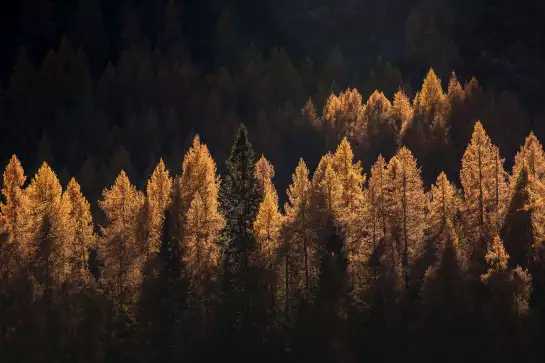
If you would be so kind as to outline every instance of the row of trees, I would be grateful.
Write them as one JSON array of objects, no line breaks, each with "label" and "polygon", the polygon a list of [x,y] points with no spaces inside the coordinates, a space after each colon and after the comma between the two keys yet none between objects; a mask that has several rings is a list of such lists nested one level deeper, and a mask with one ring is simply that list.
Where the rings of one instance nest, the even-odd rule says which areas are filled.
[{"label": "row of trees", "polygon": [[[257,357],[306,359],[353,360],[361,353],[378,357],[385,354],[369,343],[359,352],[361,340],[388,345],[383,339],[400,335],[434,340],[431,348],[403,343],[402,351],[433,359],[456,339],[464,345],[454,356],[468,354],[476,347],[473,334],[480,334],[486,345],[509,341],[498,350],[482,350],[496,358],[530,356],[528,331],[540,331],[538,322],[528,330],[527,316],[543,314],[543,241],[545,154],[537,138],[531,133],[516,156],[512,173],[508,175],[499,152],[478,121],[462,158],[461,191],[441,173],[429,190],[425,190],[417,162],[408,148],[402,146],[388,162],[380,155],[366,177],[345,137],[334,152],[323,156],[312,176],[303,159],[298,162],[283,211],[273,182],[274,166],[262,156],[256,163],[245,126],[240,127],[221,180],[212,157],[197,135],[184,158],[180,175],[173,178],[160,160],[143,192],[137,189],[122,170],[112,186],[104,190],[99,204],[106,221],[95,229],[88,204],[74,178],[64,189],[53,171],[45,162],[27,186],[21,162],[14,155],[4,171],[1,259],[2,351],[8,362],[18,357],[34,361],[96,361],[104,358],[154,361],[184,357],[188,359],[209,359],[217,353],[253,360]],[[43,344],[43,350],[27,350],[29,340]],[[477,321],[485,319],[484,329]]]}]

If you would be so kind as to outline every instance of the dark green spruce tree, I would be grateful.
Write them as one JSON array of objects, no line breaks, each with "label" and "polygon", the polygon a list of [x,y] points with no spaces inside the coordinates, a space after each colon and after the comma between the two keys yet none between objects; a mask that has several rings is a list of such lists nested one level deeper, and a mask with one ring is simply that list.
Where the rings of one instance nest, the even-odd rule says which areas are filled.
[{"label": "dark green spruce tree", "polygon": [[255,168],[254,152],[250,143],[246,127],[242,124],[238,130],[234,144],[226,164],[227,169],[222,181],[220,192],[221,208],[226,221],[223,237],[223,264],[221,288],[221,304],[219,322],[220,341],[226,350],[222,350],[222,354],[232,354],[242,360],[249,359],[256,354],[263,355],[264,349],[265,334],[264,330],[267,324],[267,313],[263,280],[264,269],[255,263],[253,257],[256,251],[256,242],[252,233],[253,226],[263,194],[254,172]]}]

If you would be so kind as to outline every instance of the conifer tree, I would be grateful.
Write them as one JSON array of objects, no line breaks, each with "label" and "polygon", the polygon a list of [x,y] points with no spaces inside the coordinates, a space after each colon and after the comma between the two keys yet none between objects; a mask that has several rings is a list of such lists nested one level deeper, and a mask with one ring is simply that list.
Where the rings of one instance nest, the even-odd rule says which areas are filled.
[{"label": "conifer tree", "polygon": [[261,188],[265,192],[268,187],[274,189],[274,184],[273,186],[272,179],[274,178],[275,172],[273,165],[262,155],[260,159],[256,162],[255,171],[256,177],[258,180]]},{"label": "conifer tree", "polygon": [[435,73],[433,69],[430,69],[424,81],[415,103],[415,114],[421,117],[424,124],[435,129],[445,127],[446,115],[447,107],[445,95],[444,95],[440,80]]},{"label": "conifer tree", "polygon": [[[485,259],[489,267],[487,272],[481,276],[482,282],[488,287],[489,297],[484,309],[486,326],[489,333],[487,337],[493,348],[490,352],[490,356],[496,359],[516,359],[520,357],[525,360],[529,359],[528,354],[528,339],[525,335],[527,330],[523,323],[523,318],[530,313],[529,299],[532,288],[532,277],[527,270],[522,269],[519,265],[513,269],[508,268],[510,256],[505,250],[502,240],[499,236],[495,236],[489,246]],[[509,329],[504,328],[509,325]]]},{"label": "conifer tree", "polygon": [[146,192],[147,202],[149,206],[149,220],[146,222],[149,224],[150,240],[149,252],[154,253],[160,253],[161,233],[163,226],[163,220],[165,211],[171,203],[172,197],[172,191],[173,181],[162,159],[161,158],[146,186]]},{"label": "conifer tree", "polygon": [[464,192],[465,210],[465,216],[474,240],[482,236],[490,235],[501,227],[501,219],[505,211],[508,195],[508,189],[506,177],[506,173],[503,168],[503,161],[500,157],[498,148],[492,144],[481,123],[477,122],[470,142],[463,156],[460,177]]},{"label": "conifer tree", "polygon": [[267,273],[267,280],[269,292],[272,297],[270,302],[274,310],[275,298],[278,298],[282,303],[288,291],[285,290],[285,284],[281,284],[285,278],[286,264],[277,261],[277,254],[281,246],[281,230],[283,223],[283,217],[279,210],[277,193],[270,184],[265,187],[264,198],[260,205],[256,218],[253,224],[253,231],[256,244],[256,248],[254,260],[259,264],[264,267]]},{"label": "conifer tree", "polygon": [[67,205],[62,199],[62,188],[54,171],[44,162],[34,177],[31,183],[26,190],[28,196],[29,220],[29,251],[38,275],[38,279],[47,289],[58,283],[62,282],[67,276],[68,262],[67,258],[68,254],[67,235],[69,222]]},{"label": "conifer tree", "polygon": [[401,138],[409,126],[413,118],[414,111],[410,101],[407,95],[403,90],[398,90],[394,95],[391,111],[391,117],[393,117],[396,122]]},{"label": "conifer tree", "polygon": [[238,332],[238,340],[234,341],[234,334],[228,334],[225,338],[226,347],[230,349],[236,349],[235,344],[246,344],[253,346],[260,343],[255,340],[256,329],[261,326],[266,314],[266,309],[263,301],[264,297],[259,288],[263,271],[259,267],[252,264],[251,257],[256,250],[255,242],[252,231],[255,218],[258,212],[262,192],[255,174],[254,152],[250,143],[246,126],[240,125],[230,155],[226,163],[227,168],[226,173],[222,180],[220,192],[221,209],[226,221],[223,237],[223,265],[222,288],[223,300],[221,317],[227,331]]},{"label": "conifer tree", "polygon": [[184,260],[190,273],[192,287],[197,296],[204,298],[206,294],[210,294],[210,284],[215,280],[221,252],[219,244],[221,231],[226,221],[219,210],[218,196],[220,185],[220,180],[216,170],[216,165],[210,154],[206,145],[201,143],[199,136],[196,136],[191,147],[184,157],[181,176],[178,187],[181,208],[179,212],[181,220],[182,243],[185,251]]},{"label": "conifer tree", "polygon": [[287,239],[286,254],[288,254],[288,262],[289,272],[288,281],[290,286],[286,289],[294,298],[299,298],[308,303],[310,301],[317,286],[319,274],[319,250],[317,242],[317,235],[313,229],[311,203],[310,198],[311,186],[309,178],[309,171],[303,159],[300,159],[299,163],[292,177],[292,183],[288,188],[287,192],[288,200],[284,207],[286,214],[286,229]]},{"label": "conifer tree", "polygon": [[448,85],[447,98],[451,105],[455,103],[459,103],[463,101],[465,97],[465,92],[462,86],[458,80],[455,73],[453,71]]},{"label": "conifer tree", "polygon": [[422,309],[423,331],[422,336],[427,346],[422,349],[425,360],[431,360],[450,346],[453,341],[460,349],[450,354],[460,359],[469,353],[472,341],[471,322],[472,307],[469,294],[469,290],[462,271],[457,237],[452,223],[447,220],[440,234],[441,245],[438,251],[438,261],[426,271],[422,286],[421,295],[423,300]]},{"label": "conifer tree", "polygon": [[515,173],[516,180],[512,180],[510,198],[502,231],[502,235],[506,251],[511,257],[510,261],[513,266],[519,265],[527,269],[533,261],[535,252],[534,248],[539,245],[544,235],[543,224],[543,218],[540,207],[534,208],[530,207],[534,198],[533,188],[529,173],[529,167],[524,166]]},{"label": "conifer tree", "polygon": [[139,191],[131,183],[125,172],[122,170],[112,186],[104,190],[99,204],[106,217],[106,224],[101,229],[101,236],[99,248],[101,258],[104,264],[103,278],[110,286],[119,309],[133,300],[135,291],[141,281],[142,250],[138,240],[138,217],[145,200],[143,193]]},{"label": "conifer tree", "polygon": [[404,278],[407,286],[409,279],[409,266],[414,260],[421,253],[423,241],[423,233],[426,225],[425,214],[426,198],[423,190],[422,181],[420,174],[420,170],[417,166],[416,160],[408,149],[404,147],[389,161],[388,170],[389,186],[387,192],[387,207],[393,234],[402,260],[402,264],[404,272]]},{"label": "conifer tree", "polygon": [[94,227],[90,209],[90,205],[82,193],[79,185],[73,177],[68,184],[67,188],[63,195],[64,202],[67,204],[68,211],[67,220],[68,233],[67,238],[68,251],[67,256],[71,271],[71,276],[78,275],[84,277],[88,276],[89,269],[88,259],[90,248],[96,247],[96,237],[94,231]]},{"label": "conifer tree", "polygon": [[22,188],[25,182],[26,178],[20,162],[17,157],[13,155],[3,174],[3,183],[2,194],[6,203],[1,205],[2,216],[4,217],[4,227],[9,237],[9,241],[18,245],[24,248],[29,241],[26,235],[27,230],[26,226],[28,222],[27,213],[29,212],[27,196]]},{"label": "conifer tree", "polygon": [[446,175],[443,171],[438,177],[435,185],[431,186],[430,198],[428,206],[429,215],[428,222],[432,234],[437,234],[443,230],[447,222],[453,223],[458,206],[459,205],[457,193],[455,186],[447,179]]},{"label": "conifer tree", "polygon": [[523,167],[527,167],[530,179],[536,179],[537,181],[541,181],[545,180],[545,154],[543,150],[543,147],[533,132],[531,132],[525,140],[524,144],[516,155],[513,170],[513,174],[512,178],[516,180],[517,174],[521,171]]}]

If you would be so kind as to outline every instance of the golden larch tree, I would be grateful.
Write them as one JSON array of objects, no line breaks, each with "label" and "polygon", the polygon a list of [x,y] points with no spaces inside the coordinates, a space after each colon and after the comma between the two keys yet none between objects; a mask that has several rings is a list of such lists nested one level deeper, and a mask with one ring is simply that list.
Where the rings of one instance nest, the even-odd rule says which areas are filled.
[{"label": "golden larch tree", "polygon": [[304,302],[309,302],[318,284],[319,272],[319,249],[317,243],[317,236],[313,228],[312,221],[312,215],[310,195],[311,190],[311,186],[309,178],[309,171],[303,159],[300,159],[299,163],[292,177],[292,182],[287,190],[287,194],[288,200],[284,208],[286,213],[285,226],[285,231],[287,239],[287,247],[289,274],[287,291],[296,298],[302,298]]},{"label": "golden larch tree", "polygon": [[162,159],[161,158],[149,179],[146,188],[146,197],[149,210],[147,223],[149,227],[149,253],[159,253],[160,249],[161,237],[163,226],[165,211],[172,201],[172,191],[173,181]]},{"label": "golden larch tree", "polygon": [[68,232],[68,227],[71,222],[68,218],[68,205],[62,200],[62,187],[54,171],[44,162],[33,178],[31,183],[26,190],[28,198],[29,238],[29,254],[38,273],[38,280],[42,282],[46,288],[63,281],[67,277],[68,269],[68,259],[69,251],[67,242]]},{"label": "golden larch tree", "polygon": [[269,192],[273,193],[272,197],[278,199],[277,192],[272,181],[275,175],[274,166],[262,155],[260,159],[256,162],[255,169],[255,175],[260,185],[260,187],[263,192],[263,196],[265,197],[266,193]]},{"label": "golden larch tree", "polygon": [[453,72],[452,71],[451,77],[449,81],[447,95],[446,95],[448,100],[451,104],[460,102],[464,100],[465,98],[465,92],[462,86],[458,80],[455,73]]},{"label": "golden larch tree", "polygon": [[428,223],[432,234],[436,235],[444,229],[448,221],[453,222],[459,203],[457,192],[455,187],[448,179],[445,173],[441,172],[437,179],[435,184],[431,186],[430,197],[428,205]]},{"label": "golden larch tree", "polygon": [[392,106],[391,111],[391,117],[396,120],[397,126],[400,131],[400,138],[403,135],[409,126],[413,118],[414,112],[410,99],[407,95],[403,90],[399,90],[394,94]]},{"label": "golden larch tree", "polygon": [[131,183],[125,172],[121,171],[113,186],[104,190],[99,205],[106,217],[106,225],[101,227],[101,236],[99,249],[104,265],[103,278],[110,285],[116,301],[121,307],[135,298],[135,294],[141,281],[141,266],[143,262],[142,249],[138,240],[139,218],[138,218],[145,201],[143,193],[137,190]]},{"label": "golden larch tree", "polygon": [[402,258],[402,263],[404,271],[405,283],[408,284],[410,264],[419,256],[422,251],[424,231],[426,226],[425,209],[427,200],[423,189],[423,185],[419,169],[416,160],[408,149],[403,146],[399,151],[390,161],[388,165],[388,173],[389,183],[387,193],[387,208],[393,235],[396,242]]},{"label": "golden larch tree", "polygon": [[391,112],[392,104],[381,91],[375,90],[371,95],[367,101],[364,108],[363,114],[365,125],[367,128],[367,134],[371,137],[379,132],[380,124],[384,122],[390,116]]},{"label": "golden larch tree", "polygon": [[475,125],[471,140],[463,156],[460,177],[464,193],[465,211],[465,217],[469,227],[469,231],[475,241],[479,236],[488,236],[496,234],[501,226],[501,220],[507,203],[508,193],[507,175],[503,167],[503,161],[500,157],[498,148],[492,144],[479,120]]},{"label": "golden larch tree", "polygon": [[543,150],[543,147],[533,132],[531,132],[525,140],[524,144],[516,155],[513,168],[512,180],[516,180],[517,176],[516,176],[525,165],[528,169],[530,178],[541,182],[545,181],[545,154]]},{"label": "golden larch tree", "polygon": [[180,198],[180,206],[179,217],[181,221],[182,242],[186,250],[184,258],[189,271],[193,287],[198,294],[203,294],[205,287],[214,279],[219,262],[220,252],[219,237],[225,223],[224,217],[220,214],[218,197],[220,182],[215,163],[210,154],[206,145],[200,142],[200,137],[196,136],[191,147],[185,155],[182,166],[182,174],[179,180],[178,191]]},{"label": "golden larch tree", "polygon": [[415,114],[419,115],[424,123],[434,128],[443,127],[446,120],[446,114],[447,108],[446,97],[443,91],[440,78],[438,78],[433,69],[430,69],[423,83],[422,87],[415,100]]},{"label": "golden larch tree", "polygon": [[3,174],[3,183],[2,194],[4,197],[5,203],[1,205],[1,209],[4,219],[4,225],[10,242],[14,243],[23,248],[27,247],[28,239],[27,231],[28,217],[28,200],[25,191],[22,189],[26,179],[21,163],[14,154],[10,160]]},{"label": "golden larch tree", "polygon": [[67,205],[68,211],[67,256],[72,275],[78,275],[84,277],[88,277],[88,263],[89,249],[96,246],[96,237],[89,203],[82,193],[79,185],[73,177],[69,182],[63,196],[64,201]]}]

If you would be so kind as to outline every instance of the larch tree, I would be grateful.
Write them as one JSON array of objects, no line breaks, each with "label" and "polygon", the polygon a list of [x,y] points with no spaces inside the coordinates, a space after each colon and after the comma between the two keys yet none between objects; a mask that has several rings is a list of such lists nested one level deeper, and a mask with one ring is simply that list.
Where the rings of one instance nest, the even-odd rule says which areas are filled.
[{"label": "larch tree", "polygon": [[363,226],[359,219],[366,212],[364,209],[364,198],[363,187],[366,177],[362,172],[361,161],[354,162],[354,156],[348,140],[345,137],[341,142],[332,158],[332,165],[338,180],[340,192],[339,200],[336,204],[335,216],[342,229],[344,237],[344,244],[343,249],[348,261],[349,274],[355,273],[361,261],[361,242],[367,232],[362,228]]},{"label": "larch tree", "polygon": [[286,291],[292,295],[294,299],[301,299],[306,303],[311,302],[318,284],[319,272],[319,251],[316,233],[313,229],[311,203],[310,197],[311,187],[309,176],[309,171],[303,159],[301,158],[292,177],[292,182],[287,190],[288,200],[284,208],[286,213],[285,230],[287,242],[286,251],[286,262],[289,269],[286,278]]},{"label": "larch tree", "polygon": [[438,177],[435,185],[431,185],[430,197],[428,205],[428,223],[432,235],[437,235],[443,230],[448,222],[453,222],[459,205],[458,195],[455,187],[447,178],[446,174],[443,171]]},{"label": "larch tree", "polygon": [[103,278],[110,286],[119,309],[133,301],[135,292],[141,281],[142,250],[138,238],[138,217],[145,202],[145,198],[142,192],[138,191],[131,183],[125,172],[122,170],[112,186],[104,190],[99,205],[105,214],[106,220],[105,226],[101,226],[101,236],[99,248],[100,255],[104,263]]},{"label": "larch tree", "polygon": [[407,95],[403,90],[399,90],[394,94],[391,111],[391,116],[396,122],[397,128],[399,132],[401,139],[409,126],[413,118],[414,112],[410,99]]},{"label": "larch tree", "polygon": [[447,108],[446,98],[442,88],[441,81],[435,73],[433,69],[430,69],[424,81],[415,103],[415,114],[422,118],[422,122],[429,127],[436,129],[440,128],[445,129],[446,114]]},{"label": "larch tree", "polygon": [[422,181],[417,163],[411,152],[407,148],[403,147],[390,161],[388,165],[388,172],[389,184],[387,192],[387,208],[393,235],[401,256],[405,282],[408,286],[410,264],[419,256],[422,251],[424,231],[426,224],[425,210],[426,204],[426,197],[424,193]]},{"label": "larch tree", "polygon": [[86,278],[89,272],[88,267],[89,267],[88,260],[90,248],[96,247],[96,237],[89,203],[86,199],[81,191],[80,186],[73,177],[68,184],[66,190],[63,195],[64,200],[67,205],[68,211],[68,221],[67,226],[68,230],[67,239],[67,256],[72,276],[80,276]]},{"label": "larch tree", "polygon": [[255,171],[256,177],[264,193],[267,188],[274,188],[274,184],[271,182],[275,175],[275,171],[273,165],[266,159],[263,154],[260,159],[256,162]]},{"label": "larch tree", "polygon": [[146,195],[149,212],[149,218],[146,222],[149,227],[149,244],[148,251],[151,253],[159,253],[160,251],[162,238],[161,237],[161,232],[163,228],[165,211],[169,206],[172,200],[172,191],[173,181],[162,159],[161,158],[149,179],[146,188]]},{"label": "larch tree", "polygon": [[191,276],[192,287],[200,298],[204,297],[206,292],[210,290],[210,284],[215,280],[220,260],[220,234],[225,224],[225,220],[221,212],[218,198],[220,182],[215,163],[210,154],[207,146],[200,142],[200,137],[196,136],[191,147],[185,155],[182,166],[182,174],[177,187],[179,191],[181,209],[178,214],[181,221],[181,238],[184,249],[184,259]]},{"label": "larch tree", "polygon": [[69,221],[68,216],[68,205],[62,199],[62,187],[54,171],[44,162],[33,178],[26,191],[28,197],[29,223],[29,251],[39,280],[46,289],[64,281],[68,272],[68,256],[69,250],[67,242]]},{"label": "larch tree", "polygon": [[500,157],[498,148],[492,144],[481,123],[477,122],[470,142],[463,156],[460,178],[464,193],[465,211],[465,216],[469,229],[470,234],[474,240],[495,234],[501,226],[501,220],[504,213],[508,197],[507,175],[503,167],[503,161]]},{"label": "larch tree", "polygon": [[256,242],[255,261],[260,265],[264,267],[267,273],[266,277],[268,286],[269,293],[271,296],[271,309],[275,309],[276,300],[279,300],[280,311],[284,306],[283,302],[287,292],[284,288],[286,286],[280,282],[286,278],[285,273],[287,264],[280,263],[277,259],[278,253],[281,246],[281,229],[283,225],[283,217],[279,210],[278,197],[271,181],[271,185],[265,185],[264,198],[261,203],[253,225],[253,231]]},{"label": "larch tree", "polygon": [[21,164],[17,157],[13,154],[3,174],[3,185],[2,192],[5,202],[1,205],[1,209],[4,219],[4,225],[9,237],[9,241],[16,244],[24,249],[29,241],[26,234],[28,221],[28,201],[26,193],[22,188],[26,180],[25,174]]}]

